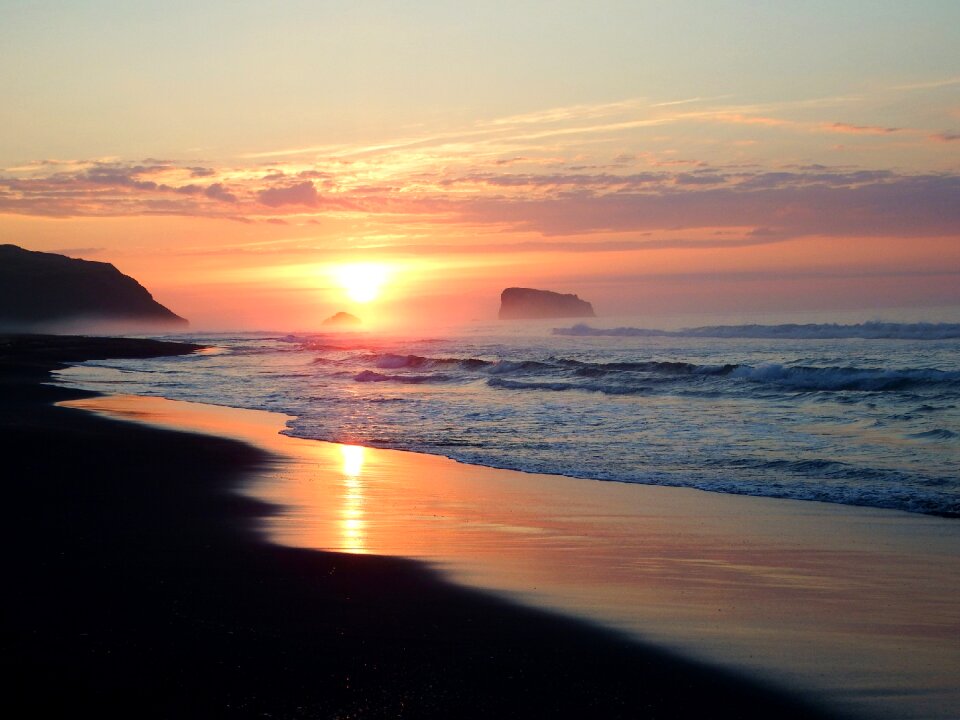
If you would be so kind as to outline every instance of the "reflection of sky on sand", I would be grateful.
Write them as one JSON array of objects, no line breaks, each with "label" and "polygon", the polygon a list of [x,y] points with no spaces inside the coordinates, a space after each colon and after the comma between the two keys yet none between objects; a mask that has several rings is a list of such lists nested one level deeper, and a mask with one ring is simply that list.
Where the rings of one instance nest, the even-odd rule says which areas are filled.
[{"label": "reflection of sky on sand", "polygon": [[115,396],[76,401],[68,404],[152,423],[235,437],[278,454],[275,460],[251,481],[245,492],[283,507],[281,512],[264,520],[264,530],[274,542],[302,547],[418,558],[442,568],[458,580],[601,621],[686,652],[826,693],[840,705],[851,703],[871,717],[947,718],[960,701],[960,562],[960,522],[883,511],[508,472],[460,464],[438,457],[303,440],[279,435],[283,416],[156,399]]}]

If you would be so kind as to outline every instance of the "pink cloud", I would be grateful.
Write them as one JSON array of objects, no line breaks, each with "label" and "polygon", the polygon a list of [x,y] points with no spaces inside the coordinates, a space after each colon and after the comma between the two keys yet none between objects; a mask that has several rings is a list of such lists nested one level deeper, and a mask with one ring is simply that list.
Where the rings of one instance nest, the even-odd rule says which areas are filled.
[{"label": "pink cloud", "polygon": [[960,234],[960,175],[901,176],[890,173],[859,173],[841,175],[792,173],[761,173],[718,187],[648,192],[629,191],[599,195],[588,193],[525,200],[477,198],[462,205],[461,214],[473,222],[510,224],[519,229],[557,236],[588,233],[751,226],[775,229],[781,236],[795,237],[808,235],[917,237]]},{"label": "pink cloud", "polygon": [[[775,172],[749,165],[666,169],[630,173],[574,171],[557,167],[543,173],[488,172],[418,169],[411,176],[394,175],[389,182],[365,182],[347,169],[341,177],[326,166],[297,171],[270,182],[257,171],[217,170],[198,174],[204,178],[230,177],[230,181],[198,185],[193,166],[142,162],[38,166],[26,177],[0,175],[0,212],[40,216],[102,216],[173,215],[236,220],[279,218],[309,210],[315,217],[330,211],[358,213],[371,221],[441,223],[445,225],[494,226],[558,236],[608,232],[633,233],[673,231],[678,229],[767,228],[766,241],[811,234],[898,236],[960,235],[960,174],[908,174],[819,165],[794,165]],[[331,190],[321,195],[313,181],[302,177],[313,177]],[[944,143],[956,138],[945,132]]]},{"label": "pink cloud", "polygon": [[831,132],[855,134],[859,134],[882,135],[902,132],[904,128],[863,125],[858,125],[847,123],[836,122],[829,124],[825,124],[820,127]]},{"label": "pink cloud", "polygon": [[278,207],[286,205],[299,205],[311,207],[316,207],[319,202],[319,196],[312,182],[306,181],[282,187],[274,187],[263,190],[256,194],[261,203],[270,207]]}]

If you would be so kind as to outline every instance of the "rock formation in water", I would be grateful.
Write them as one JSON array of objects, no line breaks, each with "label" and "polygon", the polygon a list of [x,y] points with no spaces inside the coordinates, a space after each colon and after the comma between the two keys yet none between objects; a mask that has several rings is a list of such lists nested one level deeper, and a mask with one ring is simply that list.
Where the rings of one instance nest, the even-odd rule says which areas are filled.
[{"label": "rock formation in water", "polygon": [[506,288],[501,294],[500,319],[546,319],[596,317],[591,304],[574,294],[563,294],[550,291],[527,288],[514,288]]},{"label": "rock formation in water", "polygon": [[0,245],[0,329],[20,332],[70,330],[93,327],[185,329],[188,322],[154,300],[148,291],[135,280],[117,270],[112,264],[76,259],[57,254],[29,251],[14,245]]},{"label": "rock formation in water", "polygon": [[323,327],[344,329],[349,328],[354,328],[359,326],[363,323],[358,317],[346,312],[338,312],[322,322]]}]

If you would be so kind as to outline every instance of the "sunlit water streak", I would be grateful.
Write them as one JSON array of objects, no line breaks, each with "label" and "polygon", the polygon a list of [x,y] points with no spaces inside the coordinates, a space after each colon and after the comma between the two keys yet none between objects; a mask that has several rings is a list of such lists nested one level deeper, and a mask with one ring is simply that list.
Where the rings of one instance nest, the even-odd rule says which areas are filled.
[{"label": "sunlit water streak", "polygon": [[354,334],[193,336],[186,338],[225,350],[177,358],[95,361],[59,373],[60,381],[74,386],[283,412],[294,416],[287,432],[300,437],[441,454],[470,463],[587,478],[699,488],[728,493],[815,500],[950,515],[960,512],[960,340],[627,337],[557,336],[544,324],[510,324],[415,339]]}]

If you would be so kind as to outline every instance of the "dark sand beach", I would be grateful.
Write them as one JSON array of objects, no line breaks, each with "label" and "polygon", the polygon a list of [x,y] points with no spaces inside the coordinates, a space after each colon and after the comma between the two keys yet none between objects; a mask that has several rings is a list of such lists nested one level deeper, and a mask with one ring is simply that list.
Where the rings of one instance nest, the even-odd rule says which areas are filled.
[{"label": "dark sand beach", "polygon": [[[253,521],[255,531],[269,542],[283,546],[329,552],[415,559],[457,584],[592,622],[688,657],[819,698],[831,708],[859,718],[953,720],[960,697],[960,649],[955,642],[960,626],[960,536],[954,520],[890,510],[706,492],[694,489],[595,481],[463,464],[441,456],[304,439],[282,433],[293,417],[270,412],[123,394],[110,394],[57,403],[106,417],[162,429],[231,438],[268,453],[270,460],[244,479],[237,491],[275,511]],[[89,367],[57,373],[65,381]]]},{"label": "dark sand beach", "polygon": [[106,419],[52,403],[84,394],[42,384],[57,363],[87,358],[176,352],[167,342],[20,337],[0,341],[0,423],[2,427],[6,566],[2,635],[5,717],[330,717],[461,717],[808,718],[828,716],[808,701],[717,668],[693,662],[596,627],[455,586],[421,564],[401,559],[290,548],[267,543],[252,527],[273,508],[236,494],[237,485],[270,460],[266,453],[230,439],[169,431]]}]

